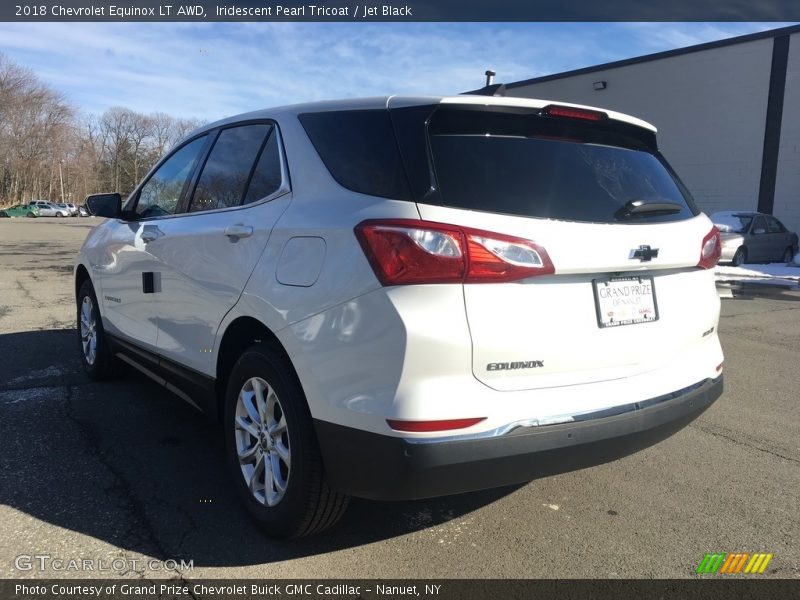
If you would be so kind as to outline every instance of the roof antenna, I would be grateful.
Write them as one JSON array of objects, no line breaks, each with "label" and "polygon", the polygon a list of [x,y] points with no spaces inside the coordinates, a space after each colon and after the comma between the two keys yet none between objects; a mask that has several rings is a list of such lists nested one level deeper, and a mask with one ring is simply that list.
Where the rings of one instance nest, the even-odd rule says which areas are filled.
[{"label": "roof antenna", "polygon": [[466,92],[462,92],[462,94],[467,95],[498,96],[505,96],[505,92],[506,86],[503,84],[495,84],[494,79],[496,72],[492,70],[485,70],[486,80],[486,85],[481,89]]}]

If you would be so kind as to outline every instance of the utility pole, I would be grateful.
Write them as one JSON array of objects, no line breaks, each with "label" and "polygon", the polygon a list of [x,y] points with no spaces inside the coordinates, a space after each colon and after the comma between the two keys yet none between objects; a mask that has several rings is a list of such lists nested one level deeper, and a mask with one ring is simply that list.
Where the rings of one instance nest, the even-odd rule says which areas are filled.
[{"label": "utility pole", "polygon": [[63,204],[65,202],[64,191],[63,177],[62,172],[62,168],[63,160],[59,160],[59,175],[60,179],[61,199]]}]

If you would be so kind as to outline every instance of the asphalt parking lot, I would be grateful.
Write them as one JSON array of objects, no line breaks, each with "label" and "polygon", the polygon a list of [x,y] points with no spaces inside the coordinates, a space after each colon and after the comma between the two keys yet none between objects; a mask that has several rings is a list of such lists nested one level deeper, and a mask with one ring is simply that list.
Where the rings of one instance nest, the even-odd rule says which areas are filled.
[{"label": "asphalt parking lot", "polygon": [[[91,383],[82,373],[77,355],[71,261],[94,219],[43,219],[0,220],[0,577],[170,576],[174,573],[150,569],[148,558],[173,559],[194,565],[180,573],[185,577],[331,578],[548,577],[691,577],[706,552],[769,552],[775,555],[763,577],[800,577],[800,294],[724,300],[720,329],[725,355],[726,393],[696,422],[661,444],[611,464],[540,480],[521,487],[426,501],[395,503],[354,501],[341,524],[326,534],[302,541],[277,543],[262,536],[240,508],[223,468],[219,430],[188,405],[140,375],[132,374],[117,382]],[[124,558],[130,568],[107,572],[78,571],[16,567],[19,555],[102,561]]]}]

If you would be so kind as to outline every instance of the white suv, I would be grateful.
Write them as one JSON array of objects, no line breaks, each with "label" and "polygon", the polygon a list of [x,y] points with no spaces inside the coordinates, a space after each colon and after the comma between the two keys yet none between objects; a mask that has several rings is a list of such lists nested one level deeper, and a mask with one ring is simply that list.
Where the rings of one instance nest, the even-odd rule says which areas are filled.
[{"label": "white suv", "polygon": [[123,204],[116,193],[87,198],[91,212],[110,218],[91,231],[76,261],[75,284],[83,364],[91,378],[111,377],[120,361],[137,368],[197,408],[222,421],[233,482],[250,512],[273,536],[296,537],[324,529],[340,519],[350,495],[375,499],[424,498],[510,484],[609,461],[653,444],[687,425],[721,395],[723,358],[717,334],[719,306],[712,270],[720,255],[720,236],[657,150],[654,127],[616,112],[524,99],[458,95],[454,97],[394,97],[299,105],[256,112],[214,123],[196,131],[161,160]]}]

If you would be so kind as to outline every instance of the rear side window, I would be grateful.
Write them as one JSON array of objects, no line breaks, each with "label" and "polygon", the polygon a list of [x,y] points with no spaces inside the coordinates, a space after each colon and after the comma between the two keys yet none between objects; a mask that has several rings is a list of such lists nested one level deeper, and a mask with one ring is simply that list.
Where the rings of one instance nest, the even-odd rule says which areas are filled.
[{"label": "rear side window", "polygon": [[768,229],[769,233],[784,233],[786,230],[778,220],[772,217],[768,217],[767,220]]},{"label": "rear side window", "polygon": [[[603,125],[578,123],[573,119],[558,119],[504,112],[440,109],[432,118],[429,128],[429,140],[439,195],[439,203],[446,206],[530,217],[600,223],[673,221],[692,217],[698,213],[691,199],[661,157],[655,154],[641,140]],[[674,212],[629,214],[624,207],[634,201],[675,204]]]},{"label": "rear side window", "polygon": [[271,132],[272,127],[267,124],[255,124],[222,129],[200,174],[188,212],[204,211],[237,206],[242,202],[253,168],[267,135]]},{"label": "rear side window", "polygon": [[244,204],[255,202],[278,191],[282,183],[282,177],[281,160],[278,143],[278,137],[272,128],[256,165],[244,200]]},{"label": "rear side window", "polygon": [[317,152],[332,176],[343,187],[364,194],[402,200],[410,199],[409,188],[388,111],[384,109],[369,110],[337,111],[301,114],[299,118]]}]

